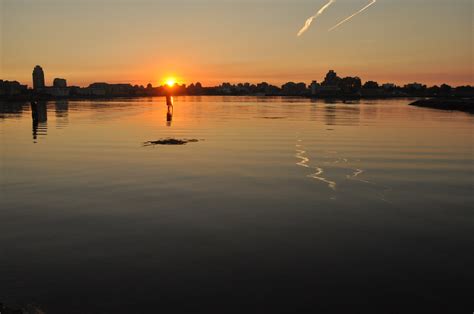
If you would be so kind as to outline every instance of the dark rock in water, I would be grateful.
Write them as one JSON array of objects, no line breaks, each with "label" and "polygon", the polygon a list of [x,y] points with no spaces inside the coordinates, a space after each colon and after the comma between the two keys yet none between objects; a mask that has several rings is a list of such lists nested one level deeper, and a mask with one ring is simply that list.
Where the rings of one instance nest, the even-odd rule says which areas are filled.
[{"label": "dark rock in water", "polygon": [[266,117],[262,117],[262,119],[269,119],[273,120],[280,119],[284,119],[287,117],[272,116],[264,116]]},{"label": "dark rock in water", "polygon": [[200,141],[197,139],[180,139],[168,138],[164,138],[166,139],[162,139],[154,141],[148,141],[144,143],[145,146],[158,145],[184,145],[188,143],[192,143]]},{"label": "dark rock in water", "polygon": [[442,110],[453,110],[474,113],[474,99],[448,99],[437,98],[433,99],[425,99],[416,101],[410,104],[410,105],[414,106],[430,108]]}]

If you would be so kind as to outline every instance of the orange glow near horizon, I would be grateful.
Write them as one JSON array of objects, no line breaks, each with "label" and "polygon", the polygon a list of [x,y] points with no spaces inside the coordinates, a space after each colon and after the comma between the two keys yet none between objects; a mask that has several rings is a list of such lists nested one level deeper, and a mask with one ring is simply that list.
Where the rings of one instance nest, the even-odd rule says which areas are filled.
[{"label": "orange glow near horizon", "polygon": [[[326,31],[342,18],[368,4],[368,0],[337,2],[301,39],[295,36],[307,16],[314,13],[322,3],[315,1],[279,1],[277,6],[271,1],[137,1],[114,1],[103,1],[0,0],[1,15],[0,46],[0,79],[32,85],[32,71],[35,65],[43,66],[47,86],[52,86],[54,78],[66,78],[68,85],[86,87],[95,82],[122,83],[141,85],[168,86],[167,79],[173,77],[178,85],[200,82],[204,86],[217,86],[223,82],[256,84],[263,81],[280,86],[288,81],[311,83],[313,79],[321,82],[329,69],[333,69],[341,76],[359,76],[363,81],[370,80],[401,85],[416,81],[429,85],[446,83],[454,86],[474,84],[472,71],[472,0],[433,1],[393,1],[380,1],[361,16],[333,32]],[[42,28],[59,30],[53,36],[38,36],[36,21],[38,16],[42,17]],[[133,46],[125,44],[123,38],[133,38]],[[279,21],[274,25],[269,26],[269,19]],[[257,7],[251,10],[243,2]],[[24,49],[25,43],[36,49]],[[404,16],[404,22],[400,24],[400,16]],[[22,25],[22,31],[18,31],[18,25]]]}]

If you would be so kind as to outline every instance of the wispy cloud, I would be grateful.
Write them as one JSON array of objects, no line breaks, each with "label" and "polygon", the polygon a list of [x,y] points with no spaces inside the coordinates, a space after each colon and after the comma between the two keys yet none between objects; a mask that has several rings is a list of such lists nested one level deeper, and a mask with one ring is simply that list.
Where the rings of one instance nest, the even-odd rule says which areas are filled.
[{"label": "wispy cloud", "polygon": [[334,30],[339,27],[343,24],[347,22],[353,18],[367,9],[371,6],[376,3],[377,0],[371,0],[371,2],[367,5],[361,9],[343,20],[328,30],[330,31]]},{"label": "wispy cloud", "polygon": [[297,35],[298,37],[302,35],[311,25],[313,21],[314,20],[318,17],[330,6],[336,1],[334,0],[330,0],[327,4],[322,7],[317,13],[307,19],[304,25],[298,33]]}]

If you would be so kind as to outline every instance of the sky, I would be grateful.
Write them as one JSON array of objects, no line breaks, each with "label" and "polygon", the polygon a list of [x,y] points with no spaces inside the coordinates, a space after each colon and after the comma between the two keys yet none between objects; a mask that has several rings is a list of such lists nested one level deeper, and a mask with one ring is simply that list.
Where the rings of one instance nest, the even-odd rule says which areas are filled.
[{"label": "sky", "polygon": [[397,83],[421,82],[429,85],[447,83],[454,85],[473,84],[473,0],[379,0],[371,7],[334,31],[328,32],[329,28],[369,3],[371,0],[337,0],[320,15],[301,37],[296,36],[308,17],[316,13],[329,0],[0,0],[0,79],[17,80],[24,84],[32,85],[31,73],[35,65],[42,65],[48,86],[56,76],[67,79],[69,85],[86,86],[94,82],[145,84],[161,85],[168,77],[176,77],[180,83],[200,82],[204,85],[214,85],[223,82],[267,82],[278,85],[288,81],[309,82],[313,80],[321,81],[329,69],[333,69],[341,76],[359,76],[363,81],[372,80]]}]

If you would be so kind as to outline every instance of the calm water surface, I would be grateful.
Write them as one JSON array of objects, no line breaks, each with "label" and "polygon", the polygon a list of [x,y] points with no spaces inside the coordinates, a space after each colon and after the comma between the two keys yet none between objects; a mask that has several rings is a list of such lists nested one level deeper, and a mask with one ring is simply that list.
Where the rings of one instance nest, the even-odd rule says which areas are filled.
[{"label": "calm water surface", "polygon": [[[104,101],[62,101],[40,104],[34,122],[29,104],[0,104],[0,194],[0,301],[10,304],[36,303],[47,313],[355,313],[420,313],[473,311],[474,256],[473,135],[474,116],[457,112],[447,112],[407,106],[410,100],[364,101],[349,104],[317,102],[301,99],[233,97],[177,97],[172,121],[167,124],[164,98]],[[143,142],[169,137],[201,140],[182,146],[144,146]]]}]

